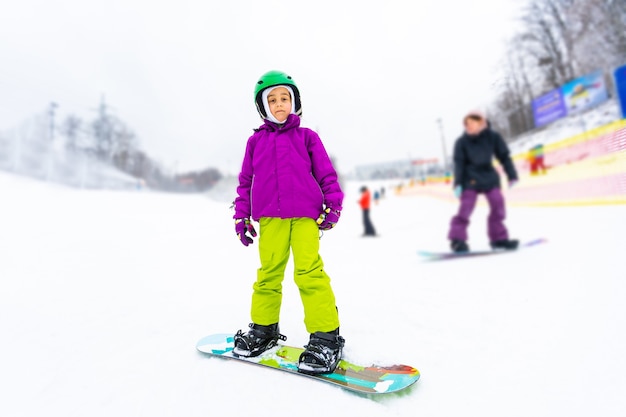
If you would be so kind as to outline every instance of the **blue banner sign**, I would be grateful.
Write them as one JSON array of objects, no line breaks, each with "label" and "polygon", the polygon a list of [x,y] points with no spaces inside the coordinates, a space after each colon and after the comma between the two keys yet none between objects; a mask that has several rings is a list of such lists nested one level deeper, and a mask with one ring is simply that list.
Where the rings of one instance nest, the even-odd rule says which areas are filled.
[{"label": "blue banner sign", "polygon": [[535,125],[537,127],[543,126],[567,115],[567,109],[560,89],[555,89],[537,98],[532,101],[532,107]]},{"label": "blue banner sign", "polygon": [[600,70],[576,79],[566,84],[561,87],[563,97],[567,107],[568,114],[572,114],[579,113],[597,106],[609,99],[602,71]]},{"label": "blue banner sign", "polygon": [[626,119],[626,65],[619,67],[614,71],[614,76],[617,96],[621,107],[621,111],[622,117]]}]

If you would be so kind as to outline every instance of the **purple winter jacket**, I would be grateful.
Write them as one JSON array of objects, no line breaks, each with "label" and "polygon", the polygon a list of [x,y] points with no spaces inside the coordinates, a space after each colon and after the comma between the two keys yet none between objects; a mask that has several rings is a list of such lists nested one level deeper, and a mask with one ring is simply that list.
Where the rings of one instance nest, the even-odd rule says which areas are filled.
[{"label": "purple winter jacket", "polygon": [[341,210],[344,195],[340,187],[337,174],[325,149],[317,133],[307,128],[300,127],[300,117],[291,113],[285,123],[280,127],[267,120],[248,140],[240,174],[233,219],[250,217],[257,222],[262,217],[292,218],[305,217],[316,219],[322,213],[324,204],[335,210]]}]

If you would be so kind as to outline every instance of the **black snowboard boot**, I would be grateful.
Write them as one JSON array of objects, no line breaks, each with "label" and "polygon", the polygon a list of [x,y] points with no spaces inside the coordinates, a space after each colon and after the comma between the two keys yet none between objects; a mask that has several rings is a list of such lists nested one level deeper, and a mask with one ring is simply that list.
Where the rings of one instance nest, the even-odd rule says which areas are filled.
[{"label": "black snowboard boot", "polygon": [[453,252],[458,253],[469,252],[469,248],[468,244],[464,241],[462,240],[454,239],[453,241],[452,239],[450,246]]},{"label": "black snowboard boot", "polygon": [[274,324],[266,326],[250,323],[249,326],[250,330],[244,334],[242,330],[238,330],[234,337],[234,345],[233,354],[238,356],[249,357],[257,356],[269,349],[277,345],[278,340],[286,340],[285,336],[280,334],[278,324]]},{"label": "black snowboard boot", "polygon": [[507,239],[503,240],[493,241],[490,244],[492,249],[495,250],[514,250],[518,248],[519,242],[518,240],[512,240]]},{"label": "black snowboard boot", "polygon": [[303,373],[312,374],[316,374],[333,373],[342,356],[342,349],[345,343],[344,338],[339,335],[339,328],[331,332],[316,332],[310,335],[310,341],[305,347],[305,351],[299,356],[298,370]]}]

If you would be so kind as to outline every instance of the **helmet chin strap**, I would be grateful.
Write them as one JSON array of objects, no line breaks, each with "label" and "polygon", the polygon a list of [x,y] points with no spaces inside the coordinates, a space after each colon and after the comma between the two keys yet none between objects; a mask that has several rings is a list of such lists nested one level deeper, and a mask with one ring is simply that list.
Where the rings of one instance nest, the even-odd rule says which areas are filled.
[{"label": "helmet chin strap", "polygon": [[282,122],[278,121],[271,112],[269,104],[267,98],[271,91],[277,88],[281,87],[287,89],[290,95],[291,99],[291,114],[295,114],[295,98],[293,90],[290,86],[286,85],[275,85],[277,86],[270,87],[266,89],[262,92],[262,100],[264,108],[266,115],[266,119],[277,124],[283,124],[286,120]]}]

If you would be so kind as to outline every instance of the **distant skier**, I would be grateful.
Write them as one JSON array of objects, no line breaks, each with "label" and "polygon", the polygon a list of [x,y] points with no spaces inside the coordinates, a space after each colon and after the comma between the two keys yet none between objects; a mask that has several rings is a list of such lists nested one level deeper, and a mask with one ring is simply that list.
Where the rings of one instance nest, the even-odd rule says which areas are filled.
[{"label": "distant skier", "polygon": [[528,159],[530,167],[530,174],[533,175],[542,174],[546,174],[547,170],[544,161],[544,149],[542,143],[531,148],[528,153]]},{"label": "distant skier", "polygon": [[363,236],[376,236],[375,230],[370,218],[371,194],[369,190],[366,186],[362,186],[360,190],[361,194],[359,201],[358,201],[362,211],[364,230]]},{"label": "distant skier", "polygon": [[460,206],[457,214],[452,218],[448,235],[452,251],[457,252],[464,252],[469,251],[467,228],[479,194],[484,194],[489,204],[490,210],[488,221],[488,234],[492,248],[509,250],[516,249],[518,245],[518,240],[510,240],[504,223],[505,217],[505,202],[500,187],[500,178],[492,163],[494,155],[503,167],[508,178],[509,188],[519,180],[507,146],[501,136],[496,132],[492,130],[484,114],[479,111],[472,111],[465,116],[464,121],[465,133],[455,141],[453,158],[454,162],[454,192],[456,197],[460,199]]},{"label": "distant skier", "polygon": [[255,101],[257,109],[264,122],[248,140],[239,178],[234,217],[237,236],[245,246],[251,244],[256,233],[250,219],[260,223],[259,253],[261,263],[253,289],[249,330],[245,333],[240,330],[236,333],[234,353],[243,357],[257,356],[286,338],[279,333],[279,320],[282,297],[282,282],[291,251],[293,255],[295,282],[299,289],[304,309],[304,322],[311,339],[299,359],[299,370],[305,373],[316,374],[333,372],[341,358],[345,341],[339,334],[339,320],[334,294],[319,251],[319,230],[331,230],[338,222],[344,196],[334,167],[319,137],[314,131],[300,126],[301,104],[299,90],[291,77],[280,71],[270,71],[260,77],[255,88]]}]

